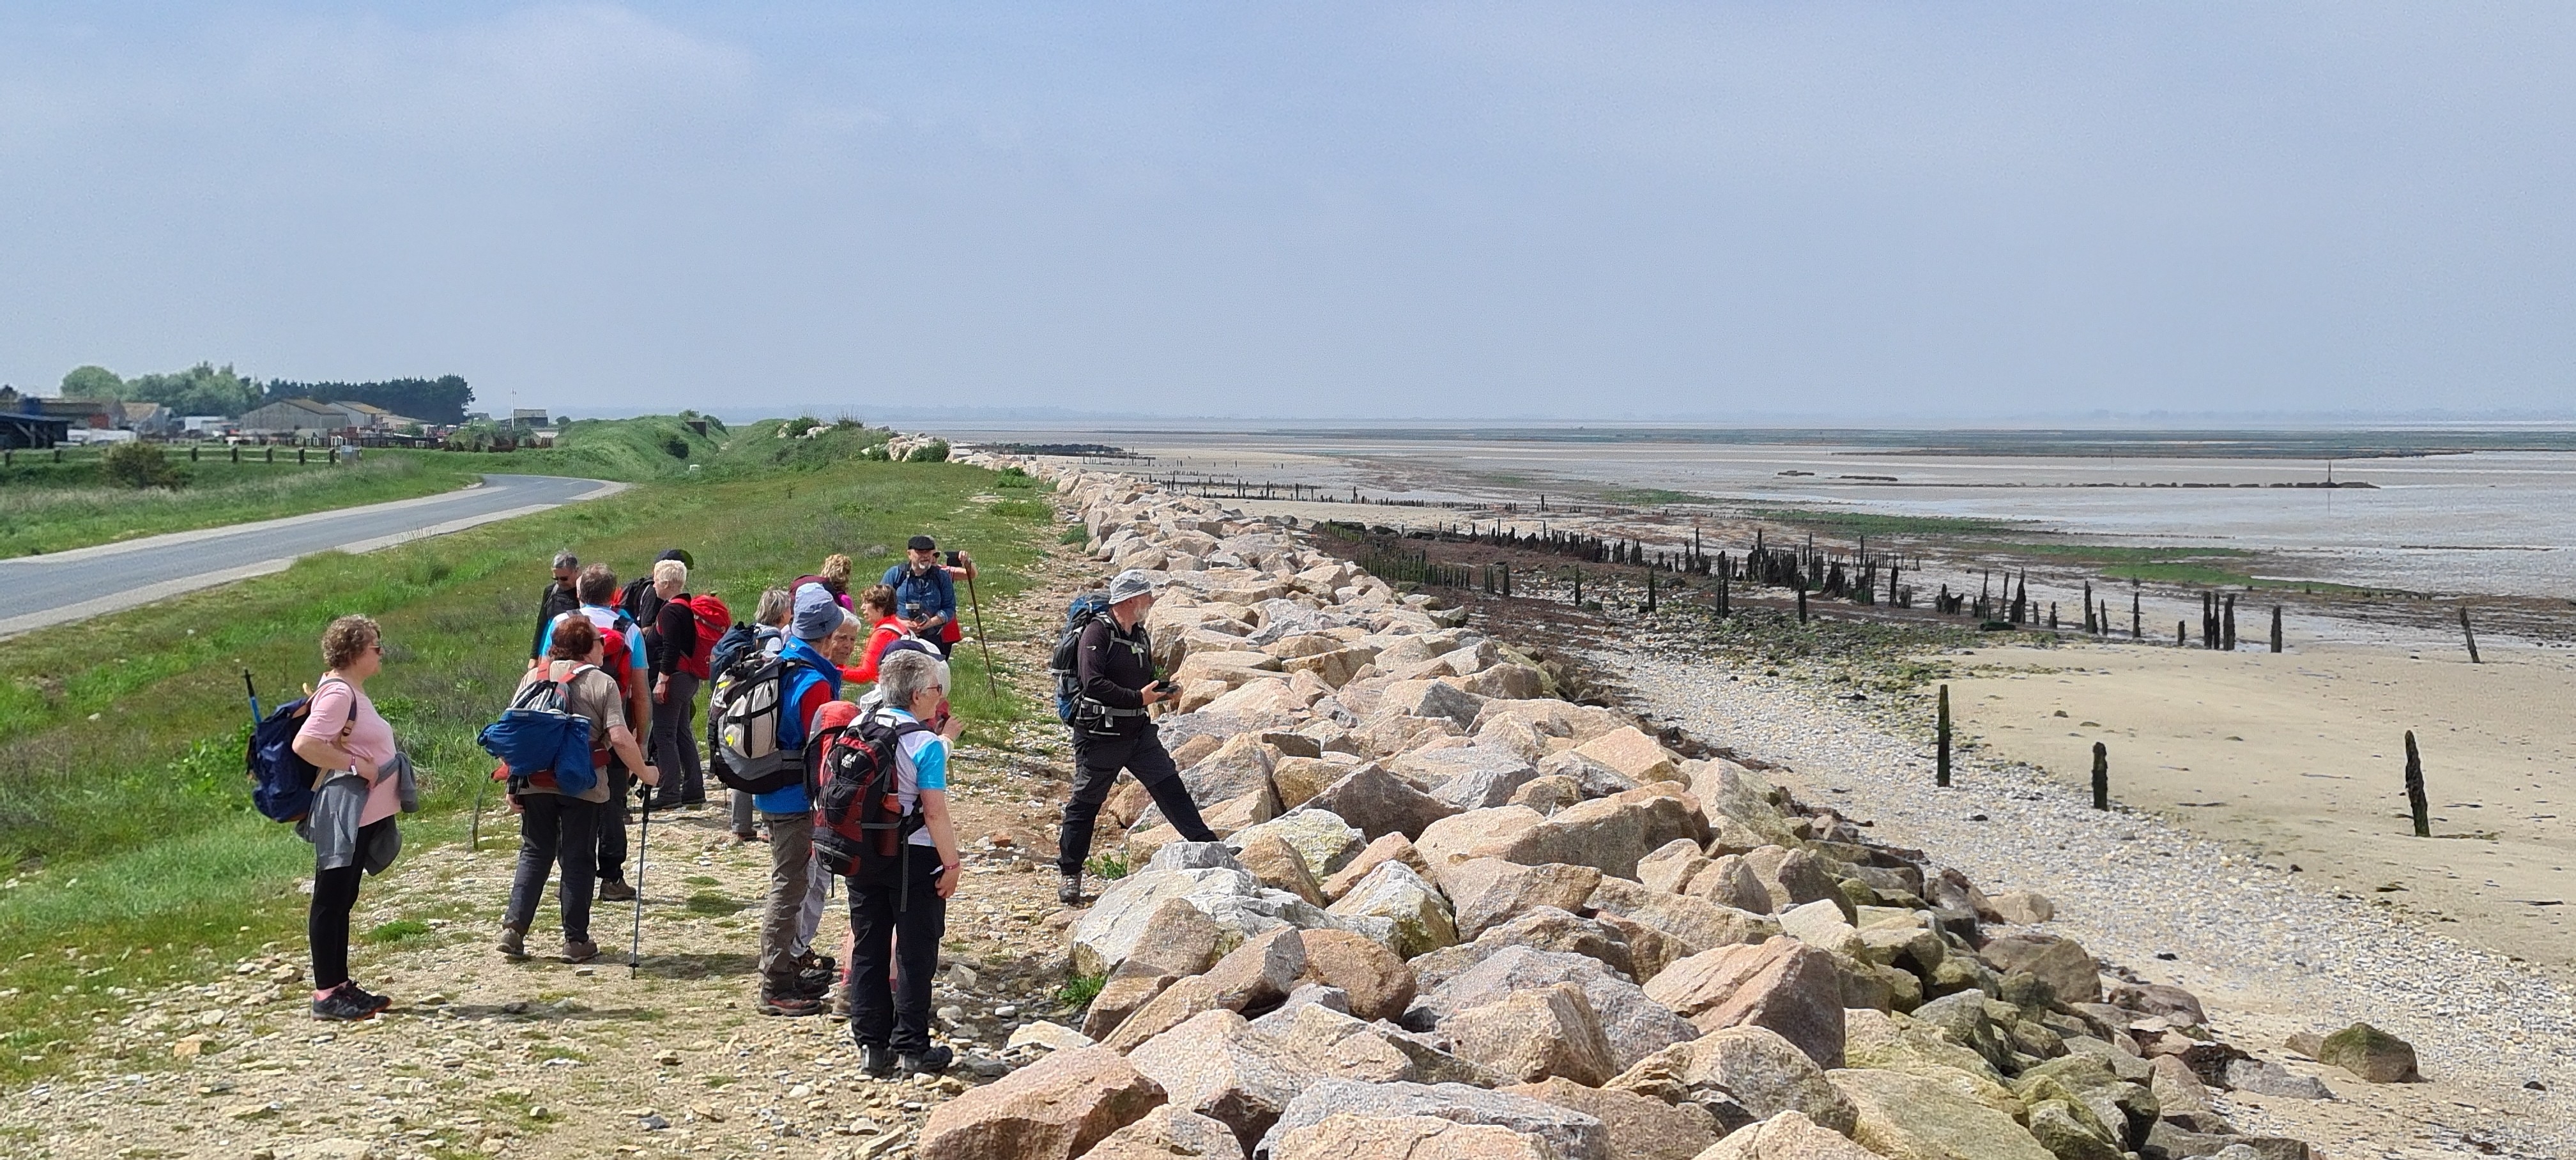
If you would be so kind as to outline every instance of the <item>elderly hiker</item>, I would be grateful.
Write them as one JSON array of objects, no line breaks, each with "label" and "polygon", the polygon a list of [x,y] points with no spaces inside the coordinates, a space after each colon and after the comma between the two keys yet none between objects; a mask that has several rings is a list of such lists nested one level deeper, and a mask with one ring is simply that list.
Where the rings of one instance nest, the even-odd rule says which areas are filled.
[{"label": "elderly hiker", "polygon": [[651,798],[653,809],[702,804],[706,796],[703,764],[693,728],[694,705],[702,680],[689,669],[700,646],[701,623],[686,589],[690,565],[687,560],[665,558],[654,565],[652,590],[656,611],[646,630],[654,712],[649,735],[652,763],[671,774]]},{"label": "elderly hiker", "polygon": [[[499,944],[500,951],[513,960],[526,958],[525,939],[543,895],[545,882],[557,865],[562,869],[559,903],[563,936],[562,959],[568,963],[588,962],[600,952],[589,931],[597,845],[596,830],[606,815],[610,786],[603,776],[578,793],[566,794],[548,772],[512,778],[508,793],[520,814],[521,844]],[[598,667],[604,653],[604,637],[585,619],[575,618],[555,627],[547,664],[527,671],[518,688],[549,681],[564,683],[564,711],[589,720],[596,749],[611,750],[649,786],[660,783],[659,771],[645,760],[626,721],[623,702],[614,680]]]},{"label": "elderly hiker", "polygon": [[315,1016],[328,1020],[364,1020],[391,1006],[391,999],[361,990],[348,976],[350,921],[363,873],[382,873],[401,848],[395,815],[418,810],[417,793],[410,764],[398,751],[392,729],[364,692],[364,683],[382,670],[384,644],[378,624],[366,616],[352,615],[335,619],[319,640],[325,671],[308,702],[307,715],[291,743],[294,753],[322,773],[314,803],[297,829],[316,849],[316,869],[308,916]]},{"label": "elderly hiker", "polygon": [[[812,978],[800,956],[800,934],[812,884],[812,804],[802,782],[756,796],[756,807],[768,829],[772,850],[771,886],[760,934],[760,993],[757,1007],[765,1015],[800,1016],[820,1014],[830,975]],[[783,679],[776,741],[782,751],[803,747],[824,705],[838,697],[841,685],[840,665],[855,639],[855,618],[824,585],[808,584],[795,589],[789,639],[778,654],[792,666]]]},{"label": "elderly hiker", "polygon": [[1062,813],[1059,858],[1059,899],[1071,906],[1082,899],[1082,876],[1098,811],[1111,793],[1121,769],[1131,772],[1145,787],[1165,817],[1187,841],[1215,841],[1217,836],[1207,827],[1147,713],[1148,707],[1176,696],[1166,682],[1158,681],[1144,620],[1154,600],[1152,577],[1140,569],[1127,569],[1111,579],[1106,615],[1095,616],[1079,635],[1076,655],[1077,695],[1072,724],[1077,770],[1071,793]]},{"label": "elderly hiker", "polygon": [[539,615],[529,655],[532,666],[547,653],[544,642],[548,630],[557,617],[578,607],[580,603],[576,590],[576,584],[581,565],[576,555],[568,549],[555,553],[552,562],[552,581],[541,596]]},{"label": "elderly hiker", "polygon": [[932,982],[945,932],[945,904],[957,888],[963,867],[946,796],[949,753],[964,724],[948,712],[945,669],[927,652],[902,651],[885,656],[878,680],[883,703],[876,713],[878,726],[897,732],[894,788],[906,826],[917,824],[903,840],[901,869],[888,880],[850,879],[851,931],[849,1002],[853,1037],[861,1048],[863,1068],[873,1075],[939,1073],[953,1063],[953,1051],[929,1040]]},{"label": "elderly hiker", "polygon": [[932,536],[915,534],[907,543],[907,560],[888,569],[880,582],[896,591],[897,612],[921,639],[936,646],[943,658],[950,655],[963,633],[958,623],[955,580],[973,575],[972,559],[964,552],[953,553],[955,564],[945,564]]},{"label": "elderly hiker", "polygon": [[910,626],[895,614],[897,595],[892,587],[880,583],[866,589],[858,595],[858,608],[861,618],[870,628],[865,644],[857,651],[857,664],[844,667],[845,678],[865,683],[878,681],[880,660],[889,644],[913,636]]},{"label": "elderly hiker", "polygon": [[[614,606],[619,593],[615,573],[605,565],[593,564],[583,568],[575,584],[582,604],[550,624],[540,646],[549,651],[553,628],[574,619],[585,619],[601,632],[605,645],[602,667],[619,685],[629,728],[649,737],[653,715],[650,705],[648,674],[642,633],[633,619]],[[608,901],[632,901],[637,895],[622,875],[627,851],[626,825],[633,770],[621,758],[611,762],[606,774],[610,789],[606,814],[598,828],[598,858],[599,898]]]}]

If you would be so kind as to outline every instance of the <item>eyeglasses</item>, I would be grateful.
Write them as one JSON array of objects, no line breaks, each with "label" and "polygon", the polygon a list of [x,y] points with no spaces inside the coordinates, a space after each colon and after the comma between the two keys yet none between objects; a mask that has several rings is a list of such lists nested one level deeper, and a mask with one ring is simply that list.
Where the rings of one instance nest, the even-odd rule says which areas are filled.
[{"label": "eyeglasses", "polygon": [[376,655],[384,655],[386,652],[386,644],[380,640],[372,643],[369,647]]}]

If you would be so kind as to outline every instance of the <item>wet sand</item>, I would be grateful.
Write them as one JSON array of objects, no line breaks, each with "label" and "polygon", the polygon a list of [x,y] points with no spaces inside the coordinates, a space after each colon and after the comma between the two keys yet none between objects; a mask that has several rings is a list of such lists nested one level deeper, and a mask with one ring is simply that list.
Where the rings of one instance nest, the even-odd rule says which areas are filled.
[{"label": "wet sand", "polygon": [[[1976,738],[1990,756],[2028,763],[2069,784],[2089,784],[2092,744],[2107,744],[2114,802],[2156,814],[2351,894],[2413,913],[2455,937],[2526,959],[2564,977],[2576,961],[2576,715],[2576,654],[2497,644],[2474,666],[2457,649],[2322,645],[2282,654],[2127,646],[1983,649],[1962,659],[1963,678],[1950,681],[1960,736]],[[2426,772],[2434,838],[2413,838],[2403,787],[2403,732],[2416,732]]]}]

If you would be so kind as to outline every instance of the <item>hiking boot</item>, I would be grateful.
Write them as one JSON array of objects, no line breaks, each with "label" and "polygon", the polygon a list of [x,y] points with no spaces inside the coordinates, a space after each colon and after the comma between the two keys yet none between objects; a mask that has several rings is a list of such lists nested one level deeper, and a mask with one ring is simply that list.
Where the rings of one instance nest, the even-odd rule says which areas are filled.
[{"label": "hiking boot", "polygon": [[830,990],[832,1014],[846,1018],[854,1015],[854,1004],[850,988],[845,983]]},{"label": "hiking boot", "polygon": [[778,995],[764,991],[758,1003],[758,1011],[765,1015],[792,1017],[801,1017],[822,1014],[823,1004],[818,997],[795,994]]},{"label": "hiking boot", "polygon": [[928,1074],[935,1075],[944,1072],[954,1061],[954,1051],[943,1045],[935,1045],[918,1054],[898,1054],[896,1061],[897,1070],[914,1075]]},{"label": "hiking boot", "polygon": [[353,981],[345,984],[349,991],[372,1011],[380,1012],[390,1008],[392,1001],[389,997],[374,994],[358,987]]},{"label": "hiking boot", "polygon": [[346,981],[312,1001],[312,1012],[315,1017],[330,1021],[356,1021],[371,1018],[384,1008],[376,1004],[374,996],[368,996]]},{"label": "hiking boot", "polygon": [[1058,895],[1060,902],[1068,906],[1079,904],[1083,897],[1082,878],[1080,872],[1060,874]]},{"label": "hiking boot", "polygon": [[522,928],[510,926],[505,924],[498,944],[499,951],[514,962],[526,959],[525,940],[526,931]]},{"label": "hiking boot", "polygon": [[898,1068],[898,1058],[889,1047],[862,1044],[862,1069],[868,1075],[881,1078],[892,1076]]},{"label": "hiking boot", "polygon": [[593,941],[567,939],[563,945],[562,960],[569,964],[577,964],[586,963],[596,958],[600,952],[598,945]]},{"label": "hiking boot", "polygon": [[602,901],[631,901],[637,898],[637,893],[633,887],[622,879],[610,879],[601,881],[598,892],[598,898]]},{"label": "hiking boot", "polygon": [[768,840],[765,835],[751,831],[736,831],[733,836],[736,844],[749,844]]}]

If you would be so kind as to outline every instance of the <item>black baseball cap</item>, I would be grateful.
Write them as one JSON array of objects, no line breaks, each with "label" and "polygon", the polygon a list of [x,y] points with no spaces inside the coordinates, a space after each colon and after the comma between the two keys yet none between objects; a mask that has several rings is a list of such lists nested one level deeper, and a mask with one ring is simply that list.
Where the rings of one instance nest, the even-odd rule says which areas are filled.
[{"label": "black baseball cap", "polygon": [[936,544],[932,537],[925,535],[914,535],[908,542],[908,550],[936,550]]}]

